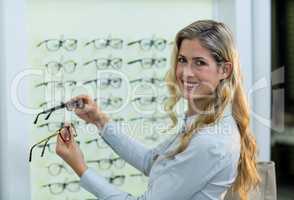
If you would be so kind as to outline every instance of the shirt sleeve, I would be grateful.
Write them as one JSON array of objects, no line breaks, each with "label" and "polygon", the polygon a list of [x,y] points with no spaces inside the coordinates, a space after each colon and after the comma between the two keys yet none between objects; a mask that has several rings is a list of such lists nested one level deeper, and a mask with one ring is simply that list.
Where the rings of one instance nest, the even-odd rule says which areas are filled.
[{"label": "shirt sleeve", "polygon": [[170,141],[173,138],[170,138],[160,144],[154,148],[147,148],[144,144],[124,133],[120,124],[118,123],[110,122],[105,125],[100,134],[102,138],[121,158],[130,164],[143,173],[148,176],[155,157]]},{"label": "shirt sleeve", "polygon": [[224,147],[215,140],[213,136],[203,135],[198,135],[192,139],[187,149],[181,153],[176,155],[172,160],[168,159],[158,159],[154,165],[151,172],[147,191],[142,195],[138,197],[135,197],[125,192],[119,190],[99,176],[88,169],[81,178],[81,186],[96,196],[96,197],[109,200],[189,200],[196,193],[202,190],[208,182],[230,162],[230,157],[226,152]]}]

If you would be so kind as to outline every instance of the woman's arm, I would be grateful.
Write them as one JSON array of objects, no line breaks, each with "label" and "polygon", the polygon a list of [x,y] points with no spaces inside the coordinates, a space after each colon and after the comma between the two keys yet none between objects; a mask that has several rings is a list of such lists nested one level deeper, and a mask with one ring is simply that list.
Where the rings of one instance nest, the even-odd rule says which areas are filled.
[{"label": "woman's arm", "polygon": [[[135,197],[125,192],[121,191],[113,185],[108,182],[107,179],[97,174],[92,169],[87,168],[82,154],[72,137],[68,140],[64,141],[58,136],[56,151],[58,155],[68,163],[81,178],[81,186],[88,191],[100,199],[117,200],[189,200],[194,195],[200,192],[216,174],[218,174],[230,164],[235,163],[237,167],[238,158],[234,161],[232,158],[232,148],[229,144],[233,144],[227,139],[219,140],[222,135],[209,133],[205,134],[198,133],[190,142],[186,150],[181,153],[176,155],[174,159],[170,159],[162,158],[155,162],[151,172],[147,191],[139,197]],[[217,184],[225,188],[229,186],[228,180],[223,183],[219,181]],[[69,133],[62,129],[61,134],[73,135],[73,132]],[[67,136],[62,137],[67,139]]]},{"label": "woman's arm", "polygon": [[[112,123],[108,123],[103,129],[102,133],[104,141],[110,142],[114,150],[120,154],[120,156],[138,169],[146,175],[149,175],[150,170],[152,165],[154,161],[153,158],[161,152],[169,144],[173,137],[165,141],[152,149],[148,149],[143,145],[139,142],[133,139],[121,132],[118,124]],[[64,141],[58,134],[57,141],[56,152],[63,160],[67,162],[76,173],[78,176],[82,176],[82,175],[88,168],[84,159],[84,156],[76,142],[74,140],[74,130],[69,124],[65,124],[65,128],[67,125],[70,129],[64,128],[61,130],[61,134],[66,140]]]},{"label": "woman's arm", "polygon": [[102,129],[101,135],[105,142],[123,159],[142,172],[146,175],[148,175],[153,162],[154,157],[158,151],[163,145],[160,145],[154,149],[146,148],[143,144],[131,137],[127,134],[123,132],[122,127],[118,124],[113,123],[109,117],[105,113],[101,111],[98,105],[88,96],[82,95],[74,98],[71,100],[82,100],[84,103],[84,108],[76,109],[75,112],[79,117],[89,123],[95,124],[98,129]]},{"label": "woman's arm", "polygon": [[155,164],[153,167],[147,191],[142,195],[138,197],[133,196],[126,192],[120,190],[108,182],[105,178],[100,176],[93,170],[89,168],[85,172],[81,177],[81,181],[80,182],[82,187],[99,198],[111,200],[190,200],[193,195],[197,195],[213,177],[225,168],[232,161],[230,155],[225,153],[225,149],[219,149],[221,146],[215,144],[216,140],[210,136],[199,136],[191,142],[188,148],[183,152],[175,156],[175,158],[171,160],[164,159]]},{"label": "woman's arm", "polygon": [[108,122],[110,123],[105,124],[100,134],[104,140],[120,157],[142,172],[146,175],[149,175],[150,170],[154,160],[154,157],[169,143],[172,138],[168,139],[156,147],[154,148],[148,148],[143,144],[137,140],[136,140],[129,135],[123,132],[121,124],[112,122]]},{"label": "woman's arm", "polygon": [[146,175],[148,174],[154,155],[152,149],[147,148],[147,147],[137,140],[136,140],[129,135],[123,132],[121,125],[122,124],[112,122],[108,122],[110,123],[105,124],[100,134],[103,139],[121,158],[142,172]]}]

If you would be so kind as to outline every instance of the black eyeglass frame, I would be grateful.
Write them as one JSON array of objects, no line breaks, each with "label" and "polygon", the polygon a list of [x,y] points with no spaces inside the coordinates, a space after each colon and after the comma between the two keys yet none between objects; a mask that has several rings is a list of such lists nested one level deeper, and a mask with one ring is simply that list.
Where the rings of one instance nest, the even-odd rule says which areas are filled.
[{"label": "black eyeglass frame", "polygon": [[37,115],[34,121],[34,125],[35,123],[36,125],[40,115],[43,115],[48,113],[48,114],[45,118],[45,120],[48,120],[52,113],[57,110],[65,108],[70,111],[75,108],[80,108],[81,110],[84,106],[84,104],[83,100],[74,100],[76,101],[65,102],[67,103],[62,102],[60,105],[50,108],[39,113]]}]

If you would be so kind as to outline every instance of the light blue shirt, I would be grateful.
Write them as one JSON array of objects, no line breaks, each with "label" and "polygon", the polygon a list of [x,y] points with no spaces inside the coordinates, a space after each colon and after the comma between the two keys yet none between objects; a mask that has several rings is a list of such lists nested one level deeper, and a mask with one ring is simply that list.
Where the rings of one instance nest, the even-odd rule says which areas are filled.
[{"label": "light blue shirt", "polygon": [[[81,177],[80,183],[83,188],[95,195],[98,199],[109,200],[216,200],[223,199],[227,191],[234,181],[236,177],[240,151],[240,137],[236,122],[232,116],[231,105],[228,105],[221,120],[207,127],[200,129],[198,133],[194,134],[187,148],[182,153],[178,154],[172,159],[165,158],[165,154],[178,146],[182,132],[181,131],[153,149],[149,149],[139,142],[122,132],[120,125],[112,122],[107,123],[104,127],[101,133],[102,137],[120,157],[142,172],[149,177],[149,179],[147,191],[138,197],[133,196],[126,192],[120,190],[116,187],[108,182],[105,178],[99,175],[92,169],[88,168]],[[195,115],[187,118],[184,126],[186,127],[199,116]]]}]

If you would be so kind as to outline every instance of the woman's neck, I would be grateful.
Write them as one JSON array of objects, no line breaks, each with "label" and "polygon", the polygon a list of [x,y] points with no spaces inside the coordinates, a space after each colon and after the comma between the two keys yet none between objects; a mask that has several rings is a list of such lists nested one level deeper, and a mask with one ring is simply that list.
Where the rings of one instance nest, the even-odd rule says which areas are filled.
[{"label": "woman's neck", "polygon": [[206,104],[207,104],[207,100],[203,99],[198,99],[196,100],[188,100],[188,109],[186,113],[187,117],[199,114],[203,112]]}]

